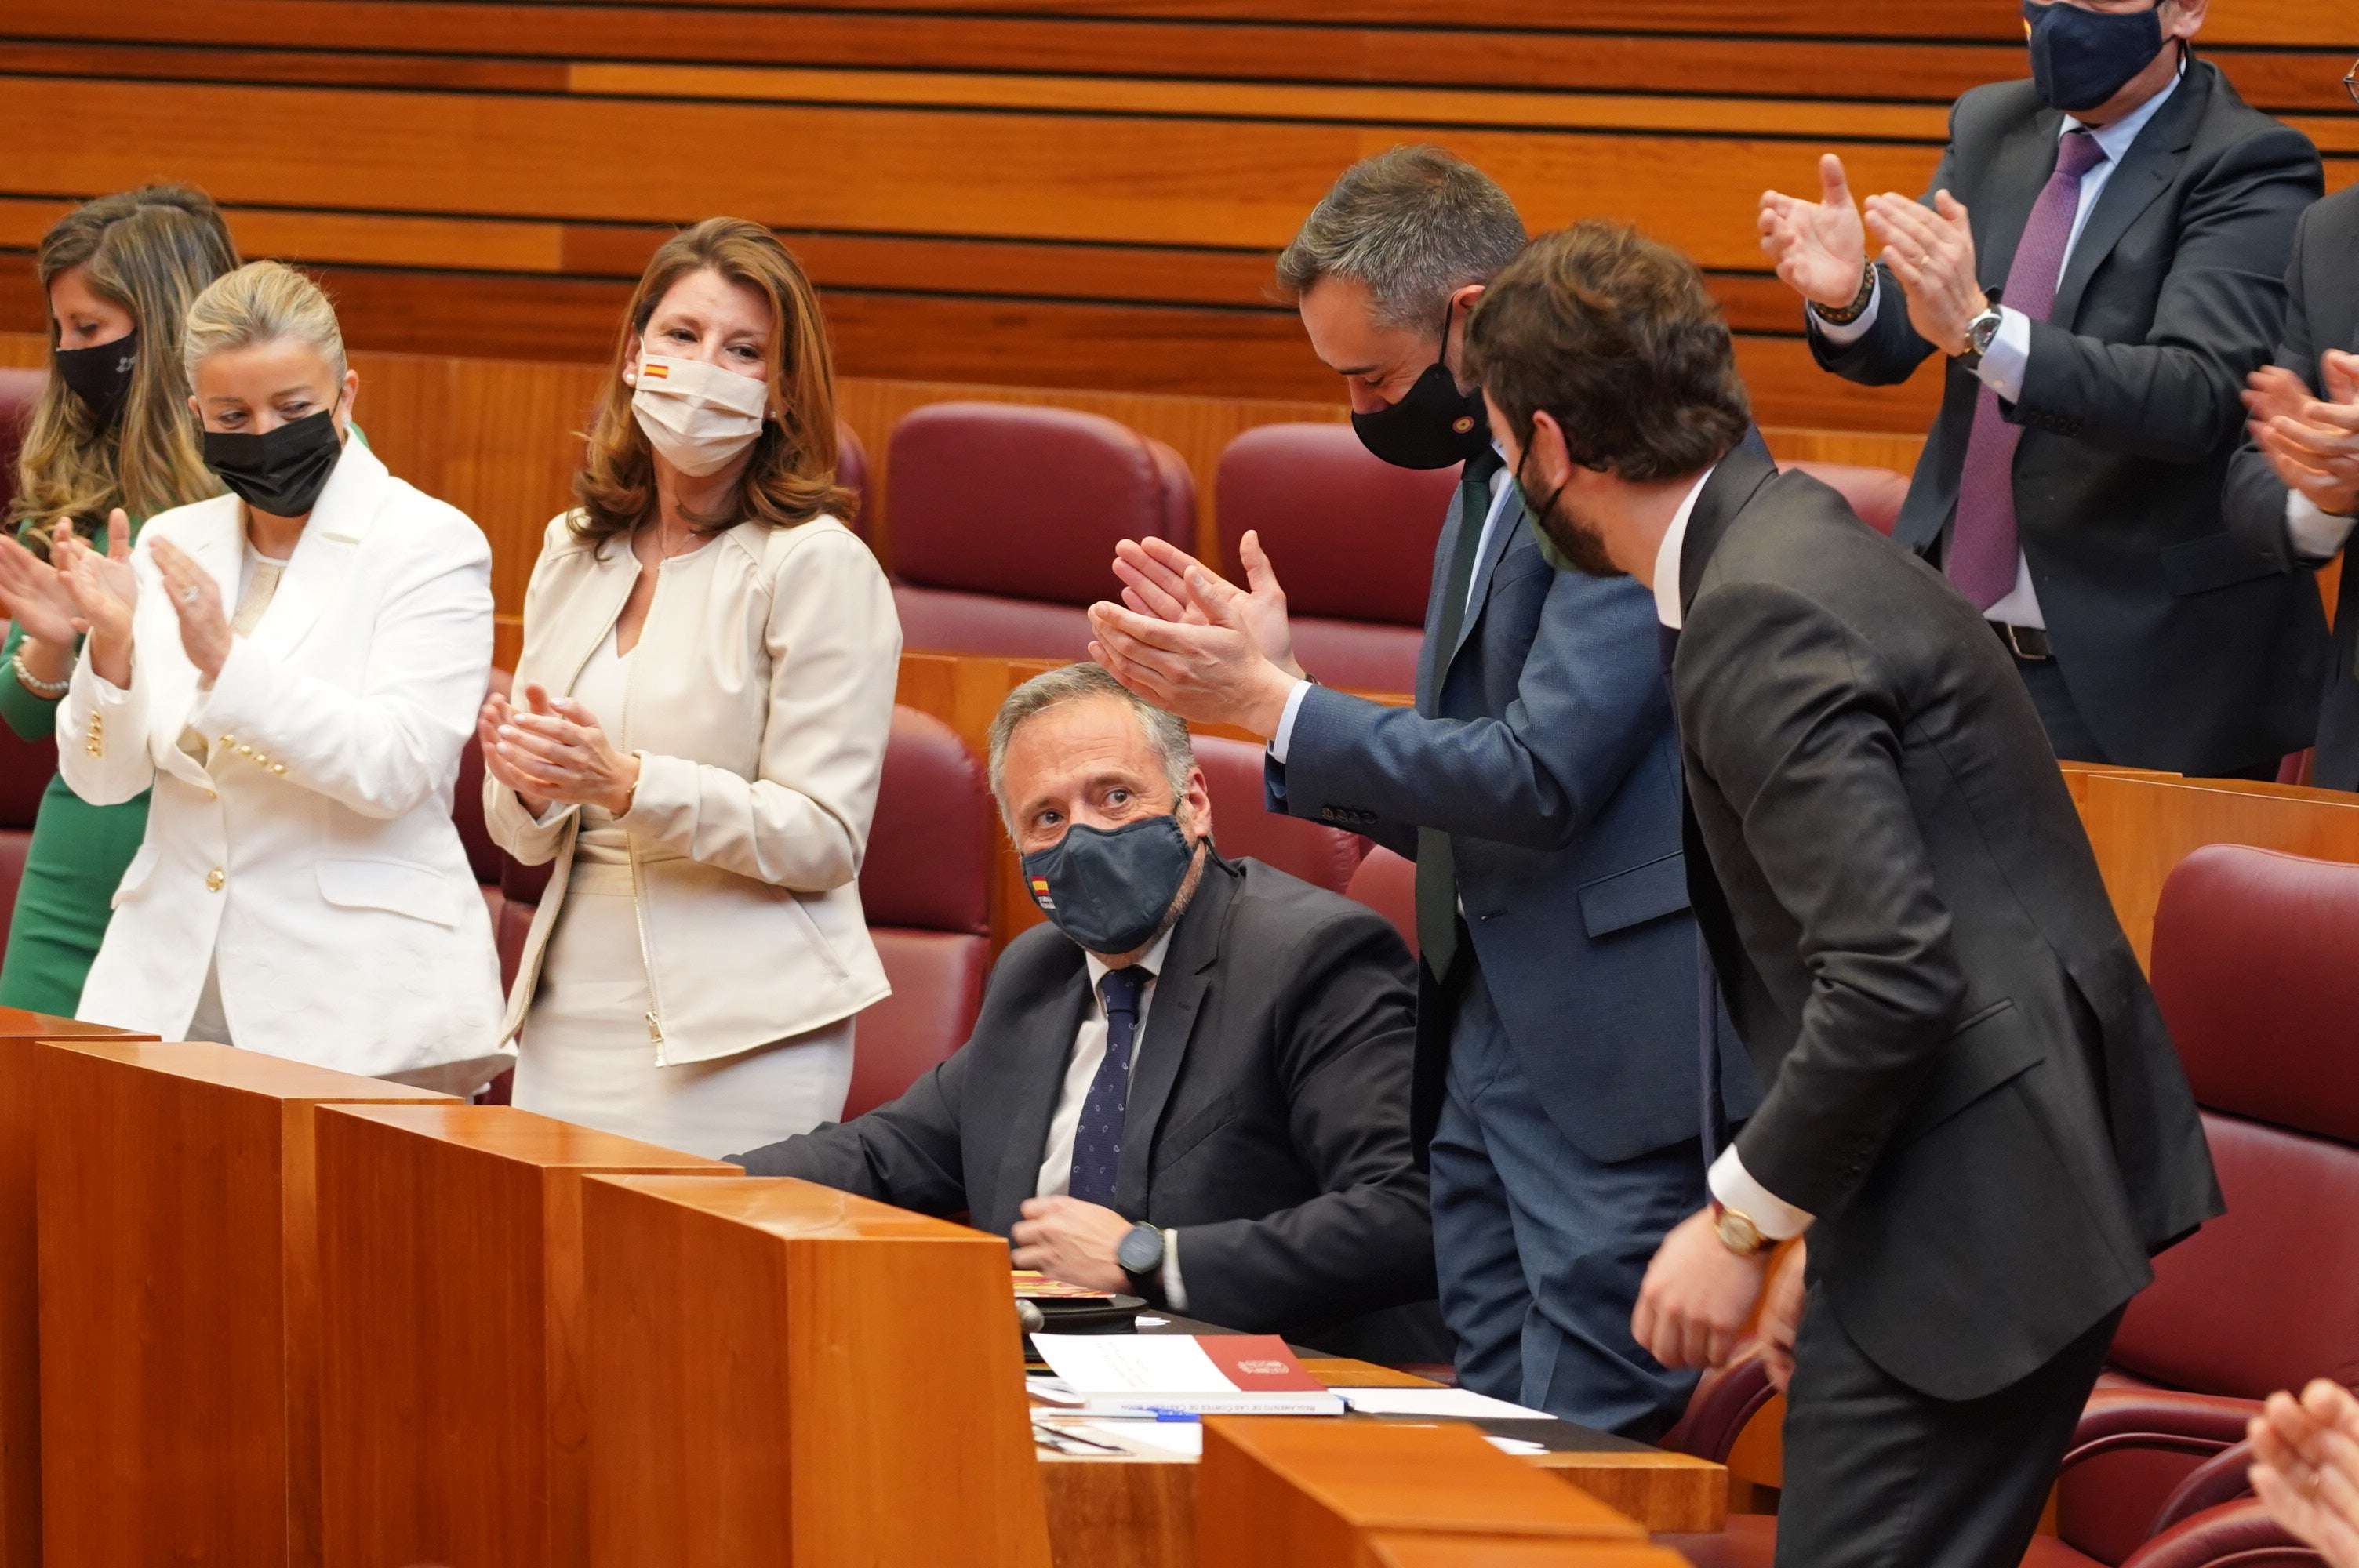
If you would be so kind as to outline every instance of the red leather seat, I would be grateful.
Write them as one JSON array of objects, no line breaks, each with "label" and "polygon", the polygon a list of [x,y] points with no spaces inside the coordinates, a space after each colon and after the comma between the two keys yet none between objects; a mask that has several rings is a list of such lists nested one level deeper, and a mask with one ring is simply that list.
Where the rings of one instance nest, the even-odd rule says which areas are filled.
[{"label": "red leather seat", "polygon": [[1264,750],[1260,746],[1224,737],[1199,735],[1192,740],[1213,806],[1214,836],[1223,856],[1232,860],[1251,857],[1334,892],[1345,892],[1368,845],[1360,836],[1266,810],[1264,783]]},{"label": "red leather seat", "polygon": [[16,462],[26,427],[47,380],[46,369],[0,369],[0,517],[5,517],[16,492]]},{"label": "red leather seat", "polygon": [[996,823],[983,769],[951,730],[939,719],[910,708],[897,707],[866,857],[859,883],[870,931],[894,992],[859,1015],[853,1075],[844,1113],[846,1119],[893,1099],[965,1042],[979,1010],[991,961],[990,924]]},{"label": "red leather seat", "polygon": [[867,511],[870,469],[864,444],[850,425],[839,420],[837,426],[839,450],[836,476],[838,483],[853,492],[860,500],[852,515],[842,520],[864,542],[873,543],[868,530]]},{"label": "red leather seat", "polygon": [[[2158,906],[2151,961],[2153,985],[2201,1111],[2228,1212],[2156,1260],[2156,1282],[2132,1302],[2111,1352],[2111,1368],[2088,1401],[2059,1478],[2059,1541],[2028,1563],[2138,1564],[2138,1568],[2312,1562],[2247,1507],[2240,1510],[2245,1423],[2267,1393],[2321,1376],[2359,1382],[2359,1252],[2342,1242],[2359,1229],[2359,867],[2231,844],[2200,848],[2171,872]],[[1745,1521],[1730,1536],[1672,1541],[1700,1564],[1769,1561],[1737,1555],[1762,1527]]]},{"label": "red leather seat", "polygon": [[1781,470],[1804,472],[1840,492],[1867,524],[1888,536],[1893,533],[1909,487],[1909,478],[1888,469],[1818,461],[1781,463]]},{"label": "red leather seat", "polygon": [[[41,798],[57,768],[56,746],[51,737],[27,742],[4,725],[0,725],[0,950],[5,946]],[[0,638],[5,638],[8,622],[0,620]]]},{"label": "red leather seat", "polygon": [[1223,576],[1241,585],[1246,581],[1236,546],[1245,531],[1256,531],[1287,593],[1297,658],[1324,683],[1363,691],[1412,693],[1437,544],[1460,470],[1410,470],[1388,465],[1369,453],[1348,425],[1298,423],[1260,426],[1238,436],[1223,453],[1215,487]]},{"label": "red leather seat", "polygon": [[1194,483],[1178,452],[1105,416],[1060,408],[975,402],[948,402],[918,408],[897,426],[889,446],[890,550],[906,648],[1076,661],[1087,658],[1086,605],[1119,592],[1111,567],[1116,542],[1155,535],[1190,550],[1194,533]]},{"label": "red leather seat", "polygon": [[1383,914],[1395,925],[1415,956],[1418,950],[1414,901],[1415,862],[1381,845],[1372,845],[1352,878],[1346,894]]}]

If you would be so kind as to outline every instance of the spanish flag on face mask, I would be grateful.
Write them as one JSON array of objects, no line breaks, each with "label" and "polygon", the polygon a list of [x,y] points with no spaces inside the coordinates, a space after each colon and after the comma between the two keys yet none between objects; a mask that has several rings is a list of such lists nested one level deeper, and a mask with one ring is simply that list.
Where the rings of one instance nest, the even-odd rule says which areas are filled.
[{"label": "spanish flag on face mask", "polygon": [[669,368],[668,364],[650,362],[643,363],[640,373],[643,378],[659,380],[669,378]]},{"label": "spanish flag on face mask", "polygon": [[1049,891],[1049,885],[1046,878],[1033,877],[1028,879],[1029,889],[1038,906],[1045,911],[1053,913],[1055,905]]}]

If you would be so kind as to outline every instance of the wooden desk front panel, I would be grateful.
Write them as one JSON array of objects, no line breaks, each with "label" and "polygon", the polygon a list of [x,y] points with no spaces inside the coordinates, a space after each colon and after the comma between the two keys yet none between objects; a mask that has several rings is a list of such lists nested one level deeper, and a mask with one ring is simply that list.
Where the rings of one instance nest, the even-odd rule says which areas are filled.
[{"label": "wooden desk front panel", "polygon": [[424,1562],[474,1568],[579,1568],[586,1560],[588,1404],[582,1319],[582,1177],[595,1171],[734,1175],[736,1168],[502,1107],[354,1108],[321,1116],[319,1173],[323,1338],[321,1455],[326,1563],[343,1568],[392,1568]]},{"label": "wooden desk front panel", "polygon": [[42,1105],[34,1084],[38,1044],[46,1038],[143,1038],[125,1032],[16,1009],[0,1009],[0,1568],[39,1568],[41,1561],[38,1333],[36,1185],[37,1140]]},{"label": "wooden desk front panel", "polygon": [[719,1568],[956,1563],[962,1568],[1048,1568],[1048,1541],[1003,1239],[797,1181],[596,1177],[582,1184],[591,1386],[592,1568]]},{"label": "wooden desk front panel", "polygon": [[331,1099],[440,1100],[447,1097],[212,1044],[87,1042],[43,1044],[34,1074],[42,1113],[38,1142],[45,1561],[56,1568],[109,1568],[169,1563],[308,1566],[319,1563],[316,1246],[310,1179],[314,1110]]}]

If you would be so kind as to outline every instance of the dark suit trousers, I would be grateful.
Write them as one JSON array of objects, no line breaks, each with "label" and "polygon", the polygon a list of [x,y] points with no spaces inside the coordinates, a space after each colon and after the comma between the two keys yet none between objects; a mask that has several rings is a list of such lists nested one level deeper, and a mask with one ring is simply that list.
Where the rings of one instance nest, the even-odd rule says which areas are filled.
[{"label": "dark suit trousers", "polygon": [[1458,1343],[1456,1364],[1462,1387],[1643,1441],[1660,1436],[1683,1412],[1697,1374],[1664,1368],[1632,1338],[1630,1319],[1646,1268],[1668,1230],[1705,1205],[1706,1194],[1697,1139],[1609,1165],[1588,1158],[1550,1119],[1527,1081],[1470,948],[1462,948],[1445,1097],[1430,1152],[1431,1203],[1442,1315]]},{"label": "dark suit trousers", "polygon": [[1931,1399],[1891,1379],[1859,1351],[1814,1287],[1806,1304],[1784,1433],[1784,1480],[1776,1561],[1779,1568],[2017,1568],[2122,1315],[2115,1310],[2030,1377],[1984,1398],[1956,1403]]}]

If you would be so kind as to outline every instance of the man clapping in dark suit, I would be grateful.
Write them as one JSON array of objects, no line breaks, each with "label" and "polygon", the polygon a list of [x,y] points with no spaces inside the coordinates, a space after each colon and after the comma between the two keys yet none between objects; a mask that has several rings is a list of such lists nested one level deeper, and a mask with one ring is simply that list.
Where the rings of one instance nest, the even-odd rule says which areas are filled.
[{"label": "man clapping in dark suit", "polygon": [[1688,789],[1690,889],[1733,1016],[1768,1092],[1758,1111],[1711,1166],[1712,1204],[1674,1228],[1651,1263],[1633,1327],[1667,1364],[1723,1359],[1760,1293],[1767,1241],[1808,1233],[1807,1286],[1765,1310],[1764,1337],[1791,1358],[1777,1562],[1797,1568],[2016,1568],[2125,1302],[2152,1278],[2148,1259],[2222,1208],[2193,1100],[2019,678],[1972,602],[1924,563],[1864,527],[1836,492],[1802,475],[1780,476],[1751,425],[1727,328],[1691,263],[1618,225],[1590,222],[1540,240],[1495,279],[1470,328],[1469,357],[1511,460],[1523,462],[1535,521],[1574,569],[1630,574],[1649,586],[1669,650]]},{"label": "man clapping in dark suit", "polygon": [[2032,0],[2026,6],[2033,78],[1973,89],[1952,109],[1949,143],[1923,204],[1888,192],[1855,208],[1838,159],[1822,158],[1820,201],[1766,194],[1759,225],[1780,277],[1806,297],[1810,339],[1820,364],[1864,385],[1897,384],[1935,351],[1947,356],[1942,407],[1919,462],[1894,536],[1937,561],[2010,651],[2058,757],[2204,774],[2274,777],[2280,755],[2310,741],[2315,687],[2304,678],[2304,582],[2281,573],[2226,532],[2218,494],[2241,426],[2240,390],[2278,339],[2285,266],[2297,217],[2322,190],[2321,163],[2308,137],[2245,104],[2218,68],[2190,53],[2210,0]]},{"label": "man clapping in dark suit", "polygon": [[1053,923],[1021,934],[998,958],[971,1040],[891,1105],[737,1158],[752,1174],[799,1177],[930,1215],[970,1213],[975,1225],[1013,1238],[1015,1265],[1093,1289],[1128,1292],[1234,1329],[1280,1333],[1338,1352],[1422,1360],[1430,1353],[1403,1317],[1386,1321],[1379,1310],[1430,1299],[1435,1290],[1426,1181],[1411,1158],[1408,1107],[1413,1027],[1409,955],[1392,925],[1370,909],[1255,861],[1226,862],[1213,852],[1210,800],[1183,722],[1134,697],[1095,665],[1075,665],[1033,678],[1008,697],[992,729],[990,780],[1035,897]]}]

